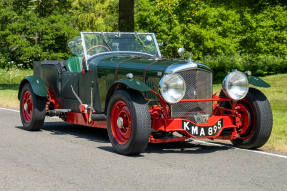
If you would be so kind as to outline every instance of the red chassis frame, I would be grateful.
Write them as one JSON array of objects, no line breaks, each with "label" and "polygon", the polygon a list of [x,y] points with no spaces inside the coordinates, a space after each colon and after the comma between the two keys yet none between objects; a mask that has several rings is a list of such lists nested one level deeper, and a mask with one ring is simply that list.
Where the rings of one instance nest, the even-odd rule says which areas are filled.
[{"label": "red chassis frame", "polygon": [[[209,116],[208,123],[198,124],[186,119],[176,118],[171,118],[169,115],[169,108],[167,104],[161,99],[161,106],[157,105],[152,106],[150,110],[152,123],[152,128],[157,131],[172,132],[176,132],[180,133],[183,137],[175,137],[167,139],[162,139],[154,138],[152,134],[150,137],[150,142],[155,143],[164,143],[169,142],[184,141],[189,138],[204,139],[224,139],[230,140],[238,138],[238,134],[237,129],[242,125],[240,113],[237,112],[238,107],[236,102],[233,102],[233,100],[228,98],[223,98],[217,97],[215,92],[213,98],[207,99],[187,99],[179,101],[181,102],[197,102],[210,101],[218,103],[213,103],[213,115]],[[183,130],[182,125],[183,121],[187,121],[195,126],[208,127],[215,125],[221,119],[223,123],[219,131],[215,135],[209,136],[194,136],[184,129]],[[232,109],[229,109],[221,107],[218,102],[227,101],[232,102]],[[232,132],[230,136],[220,136],[221,132],[225,129],[229,129],[232,128]],[[224,114],[224,111],[228,111],[229,114]]]},{"label": "red chassis frame", "polygon": [[[149,142],[154,143],[164,143],[171,142],[184,141],[189,138],[204,139],[225,139],[230,140],[238,138],[238,134],[237,130],[242,124],[241,114],[238,111],[239,107],[236,102],[228,98],[221,98],[216,95],[217,93],[213,94],[212,98],[208,99],[187,99],[179,101],[181,102],[197,102],[210,101],[214,102],[213,105],[213,114],[208,118],[208,123],[200,124],[195,123],[186,119],[178,118],[171,118],[169,114],[169,105],[165,102],[161,96],[152,90],[151,91],[157,95],[160,101],[160,105],[154,105],[150,107],[151,119],[151,125],[152,129],[156,131],[169,132],[178,132],[181,136],[177,137],[161,138],[156,138],[151,134]],[[89,120],[90,116],[90,109],[85,112],[83,108],[82,113],[70,112],[67,113],[65,118],[61,118],[66,122],[79,125],[88,126],[107,129],[107,125],[106,121],[97,121]],[[213,126],[220,120],[222,120],[222,126],[219,131],[215,135],[209,136],[199,136],[201,137],[194,136],[184,129],[182,127],[183,120],[188,122],[196,126],[207,127]],[[232,109],[223,108],[218,103],[223,101],[228,101],[232,102]],[[225,129],[229,129],[232,128],[232,133],[228,136],[220,136],[221,132]],[[60,109],[58,104],[51,94],[49,94],[49,101],[55,105],[57,109]],[[228,111],[228,114],[225,114],[225,111]]]}]

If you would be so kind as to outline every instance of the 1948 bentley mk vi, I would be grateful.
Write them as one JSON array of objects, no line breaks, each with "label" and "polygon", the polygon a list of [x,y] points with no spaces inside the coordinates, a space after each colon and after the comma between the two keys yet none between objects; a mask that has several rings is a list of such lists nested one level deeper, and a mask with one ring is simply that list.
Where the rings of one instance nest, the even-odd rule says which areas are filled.
[{"label": "1948 bentley mk vi", "polygon": [[[82,32],[80,37],[76,37],[68,44],[75,56],[65,61],[50,61],[34,62],[34,75],[26,77],[20,84],[18,97],[20,101],[20,114],[24,130],[39,130],[43,125],[45,116],[57,116],[68,123],[103,128],[107,128],[109,139],[115,151],[121,154],[127,155],[138,154],[144,151],[148,143],[160,143],[184,141],[191,138],[198,139],[228,139],[237,147],[251,149],[263,146],[269,138],[272,130],[273,119],[269,102],[263,93],[257,89],[249,87],[249,84],[262,87],[269,87],[267,83],[249,74],[235,70],[228,74],[223,81],[222,88],[213,93],[212,86],[212,73],[210,68],[191,60],[162,58],[154,33],[124,33]],[[179,53],[183,53],[181,48]]]}]

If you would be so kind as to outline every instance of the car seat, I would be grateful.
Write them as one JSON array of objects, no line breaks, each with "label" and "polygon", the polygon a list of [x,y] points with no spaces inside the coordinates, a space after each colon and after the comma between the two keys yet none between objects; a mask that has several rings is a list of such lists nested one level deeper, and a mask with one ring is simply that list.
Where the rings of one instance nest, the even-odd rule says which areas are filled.
[{"label": "car seat", "polygon": [[82,58],[77,56],[73,56],[75,57],[72,57],[67,60],[66,61],[65,66],[66,64],[67,71],[72,72],[81,72],[83,67],[82,64]]}]

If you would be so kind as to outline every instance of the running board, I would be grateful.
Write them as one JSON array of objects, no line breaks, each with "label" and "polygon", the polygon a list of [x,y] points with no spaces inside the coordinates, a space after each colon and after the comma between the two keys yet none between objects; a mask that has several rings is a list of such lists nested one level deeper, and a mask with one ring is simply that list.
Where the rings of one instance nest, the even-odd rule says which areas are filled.
[{"label": "running board", "polygon": [[48,110],[46,113],[46,115],[51,117],[55,116],[59,116],[65,113],[73,111],[70,109],[55,109],[53,110]]},{"label": "running board", "polygon": [[54,109],[54,111],[59,112],[65,113],[73,111],[70,109]]},{"label": "running board", "polygon": [[92,114],[91,118],[92,118],[93,121],[102,121],[106,120],[106,115],[104,114]]}]

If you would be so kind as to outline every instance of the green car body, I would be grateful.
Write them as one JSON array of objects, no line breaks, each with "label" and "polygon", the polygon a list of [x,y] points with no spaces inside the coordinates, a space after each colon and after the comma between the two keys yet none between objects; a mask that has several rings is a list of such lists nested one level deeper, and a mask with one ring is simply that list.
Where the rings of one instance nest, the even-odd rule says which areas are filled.
[{"label": "green car body", "polygon": [[[89,70],[84,72],[80,71],[69,71],[65,61],[52,61],[34,62],[34,75],[26,77],[21,84],[23,84],[28,81],[32,87],[36,95],[44,97],[48,95],[47,88],[53,97],[58,102],[60,107],[64,109],[70,109],[72,105],[72,111],[79,112],[78,107],[79,103],[72,91],[71,85],[84,103],[91,104],[91,90],[92,82],[94,83],[93,90],[93,106],[98,113],[104,113],[106,110],[106,106],[110,96],[119,86],[135,90],[140,92],[145,93],[146,97],[157,101],[157,97],[149,90],[152,90],[158,93],[158,85],[160,80],[169,66],[187,64],[188,61],[176,59],[140,58],[134,58],[140,55],[128,54],[108,54],[96,57],[89,60]],[[128,74],[132,74],[132,78],[127,77]]]},{"label": "green car body", "polygon": [[[102,55],[89,60],[89,70],[84,72],[81,71],[79,65],[73,70],[71,69],[71,65],[66,64],[66,61],[52,61],[34,62],[34,75],[26,77],[20,84],[20,90],[24,83],[28,82],[37,96],[46,97],[48,93],[47,89],[54,95],[54,99],[58,100],[59,104],[62,108],[69,108],[68,105],[72,105],[74,111],[79,112],[78,107],[79,102],[71,90],[71,85],[84,103],[90,104],[91,100],[91,89],[92,81],[95,85],[92,93],[94,96],[93,101],[95,110],[100,113],[104,113],[106,110],[107,102],[113,91],[117,89],[120,86],[127,88],[133,89],[137,91],[145,93],[146,97],[152,99],[158,99],[150,90],[152,90],[158,93],[158,88],[159,82],[163,75],[166,74],[166,69],[172,65],[187,65],[189,61],[177,59],[140,58],[134,58],[140,55],[127,54],[109,54],[105,55]],[[249,75],[248,79],[250,84],[260,87],[269,87],[265,82],[260,79]],[[207,70],[211,70],[207,66],[201,65],[201,67]],[[127,77],[128,74],[132,74],[133,78],[131,79]]]}]

